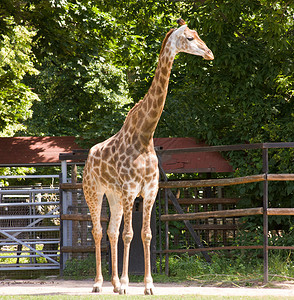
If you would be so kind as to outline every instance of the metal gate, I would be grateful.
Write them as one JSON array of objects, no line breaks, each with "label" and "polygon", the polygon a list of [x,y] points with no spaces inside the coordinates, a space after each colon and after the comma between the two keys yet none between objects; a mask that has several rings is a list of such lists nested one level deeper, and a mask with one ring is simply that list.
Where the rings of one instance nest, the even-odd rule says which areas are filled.
[{"label": "metal gate", "polygon": [[[59,215],[59,187],[48,187],[38,184],[33,186],[9,187],[0,187],[0,271],[37,270],[59,269],[59,241],[60,222]],[[46,177],[58,179],[59,175],[46,175],[40,176],[28,175],[26,176],[9,176],[9,178],[42,178]]]}]

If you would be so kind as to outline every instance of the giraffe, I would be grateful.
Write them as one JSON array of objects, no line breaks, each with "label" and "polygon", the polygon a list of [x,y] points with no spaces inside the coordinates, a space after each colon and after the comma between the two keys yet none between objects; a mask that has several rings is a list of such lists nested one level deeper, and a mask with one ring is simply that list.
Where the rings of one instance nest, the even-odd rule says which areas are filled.
[{"label": "giraffe", "polygon": [[[196,31],[189,29],[181,18],[177,21],[180,26],[179,28],[170,30],[163,41],[155,74],[152,84],[144,98],[137,103],[129,112],[121,129],[113,136],[101,143],[97,144],[90,149],[84,170],[83,183],[83,188],[87,204],[90,211],[93,227],[92,231],[96,249],[96,276],[92,292],[101,292],[103,280],[101,268],[101,247],[102,229],[100,221],[102,199],[105,193],[109,204],[110,212],[110,219],[107,233],[110,241],[112,264],[112,274],[111,281],[115,292],[126,295],[129,282],[128,274],[129,250],[133,235],[132,222],[132,209],[135,198],[140,195],[143,197],[143,216],[141,234],[143,244],[145,268],[144,281],[146,295],[153,294],[154,290],[153,280],[151,275],[150,256],[150,246],[152,235],[150,227],[151,212],[158,190],[159,174],[157,157],[154,150],[153,137],[156,127],[164,107],[172,64],[177,53],[184,52],[200,56],[207,60],[214,60],[213,53],[200,38]],[[123,267],[120,281],[118,276],[117,257],[117,248],[119,232],[122,216],[124,217],[124,227],[122,235],[124,244]]]}]

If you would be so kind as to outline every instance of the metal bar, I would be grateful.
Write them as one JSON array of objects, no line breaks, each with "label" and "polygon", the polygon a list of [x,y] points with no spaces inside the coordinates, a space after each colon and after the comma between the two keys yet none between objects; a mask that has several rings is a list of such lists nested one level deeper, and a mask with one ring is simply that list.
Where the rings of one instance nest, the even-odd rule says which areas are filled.
[{"label": "metal bar", "polygon": [[41,178],[39,179],[44,178],[59,178],[59,175],[8,175],[6,176],[0,176],[0,179],[15,179],[22,178],[26,179]]},{"label": "metal bar", "polygon": [[3,267],[1,264],[1,271],[16,271],[33,270],[45,270],[60,269],[58,268],[60,267],[55,264],[50,264],[52,265],[46,264],[38,264],[37,266],[33,267],[26,267],[25,264],[23,264],[17,267]]},{"label": "metal bar", "polygon": [[[61,229],[60,233],[61,239],[61,243],[60,245],[61,249],[66,246],[70,246],[68,244],[68,231],[69,221],[63,221],[62,219],[61,224]],[[62,189],[60,185],[61,190],[60,197],[60,215],[67,214],[68,207],[67,198],[67,192],[63,190]],[[60,155],[61,165],[60,184],[64,184],[67,183],[67,161],[61,159],[61,153]],[[61,250],[60,261],[60,275],[63,275],[63,271],[65,267],[66,262],[69,257],[68,253],[63,253]]]},{"label": "metal bar", "polygon": [[[27,239],[26,238],[26,242],[30,244],[39,244],[43,245],[48,244],[59,244],[60,241],[59,240],[51,241],[37,240],[39,241],[31,241]],[[5,242],[0,242],[0,246],[4,246],[8,245],[11,246],[19,244],[15,242],[12,242],[5,240]],[[6,251],[6,250],[2,250],[3,253],[14,253],[17,252],[12,250]],[[0,257],[2,257],[1,255]]]},{"label": "metal bar", "polygon": [[43,257],[52,262],[59,265],[59,263],[46,255],[40,251],[32,247],[28,244],[22,241],[7,233],[7,232],[0,229],[0,233],[6,236],[10,239],[11,239],[28,248],[34,252],[39,254],[42,258]]},{"label": "metal bar", "polygon": [[29,189],[24,189],[8,190],[4,190],[0,189],[0,194],[5,195],[20,195],[27,194],[29,195],[33,193],[42,193],[40,194],[49,193],[59,193],[59,189],[57,188],[55,189],[33,189],[35,190]]},{"label": "metal bar", "polygon": [[271,143],[263,143],[263,149],[269,149],[286,148],[294,148],[294,142],[273,142]]},{"label": "metal bar", "polygon": [[16,228],[2,228],[3,231],[8,232],[19,232],[19,234],[23,232],[32,232],[30,231],[38,232],[55,231],[59,231],[59,226],[51,226],[49,227],[41,227],[25,228],[21,227],[21,228],[14,227]]},{"label": "metal bar", "polygon": [[269,171],[268,160],[268,149],[266,148],[262,150],[263,168],[263,172],[265,175],[265,180],[263,183],[263,248],[264,268],[264,283],[266,284],[268,281],[268,183],[267,176]]},{"label": "metal bar", "polygon": [[[37,258],[41,256],[35,254],[31,254],[27,255],[20,254],[18,255],[9,255],[5,256],[1,255],[1,259],[12,258],[33,258],[31,257]],[[55,254],[48,254],[48,257],[57,257],[60,255],[57,253]],[[29,253],[28,251],[24,251],[22,252]],[[49,251],[52,252],[54,251]]]},{"label": "metal bar", "polygon": [[29,219],[37,219],[35,218],[41,219],[56,218],[60,218],[60,215],[3,215],[5,216],[0,216],[0,220],[8,220]]},{"label": "metal bar", "polygon": [[56,201],[52,202],[36,202],[32,203],[28,202],[19,202],[15,203],[17,202],[11,203],[0,203],[0,207],[11,207],[18,206],[16,207],[21,206],[33,206],[50,205],[59,205],[59,201]]},{"label": "metal bar", "polygon": [[[62,191],[61,187],[63,175],[61,172],[59,176],[60,188],[60,202],[59,209],[60,215],[62,218],[63,210],[63,199],[64,191]],[[64,235],[63,233],[64,229],[64,223],[60,218],[60,250],[64,245],[63,239]],[[60,257],[59,259],[60,263],[60,267],[59,272],[60,276],[63,276],[64,265],[63,258],[64,254],[63,256],[62,249],[60,252]]]}]

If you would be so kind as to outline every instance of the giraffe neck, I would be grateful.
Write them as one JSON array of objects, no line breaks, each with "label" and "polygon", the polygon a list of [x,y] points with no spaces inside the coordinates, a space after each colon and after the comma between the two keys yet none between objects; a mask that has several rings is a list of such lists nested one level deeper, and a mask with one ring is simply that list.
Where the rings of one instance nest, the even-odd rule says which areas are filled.
[{"label": "giraffe neck", "polygon": [[126,131],[131,138],[131,144],[140,143],[141,149],[146,148],[153,147],[153,136],[164,107],[168,89],[169,79],[173,62],[176,54],[176,52],[170,50],[171,43],[167,43],[161,52],[153,81],[145,97],[138,103],[137,103],[129,113],[122,129]]}]

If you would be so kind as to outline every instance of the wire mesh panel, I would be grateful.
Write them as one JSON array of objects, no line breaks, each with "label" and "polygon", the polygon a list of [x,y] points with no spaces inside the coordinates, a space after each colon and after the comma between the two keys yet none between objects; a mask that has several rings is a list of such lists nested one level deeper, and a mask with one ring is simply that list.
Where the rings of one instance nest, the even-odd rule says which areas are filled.
[{"label": "wire mesh panel", "polygon": [[[66,261],[73,258],[81,259],[87,257],[91,253],[95,253],[95,245],[92,234],[92,224],[89,210],[84,197],[82,189],[73,189],[68,191],[63,192],[62,202],[63,204],[63,212],[61,216],[62,224],[62,233],[63,237],[61,250],[63,259],[62,264],[62,269],[65,269]],[[103,233],[101,244],[102,253],[106,253],[108,250],[107,234],[106,234],[108,214],[108,207],[106,197],[103,201],[101,213],[101,221]]]},{"label": "wire mesh panel", "polygon": [[59,216],[59,189],[50,187],[40,186],[29,187],[19,187],[1,188],[0,193],[1,197],[0,208],[0,271],[40,270],[51,269],[59,269],[59,227],[60,223]]}]

